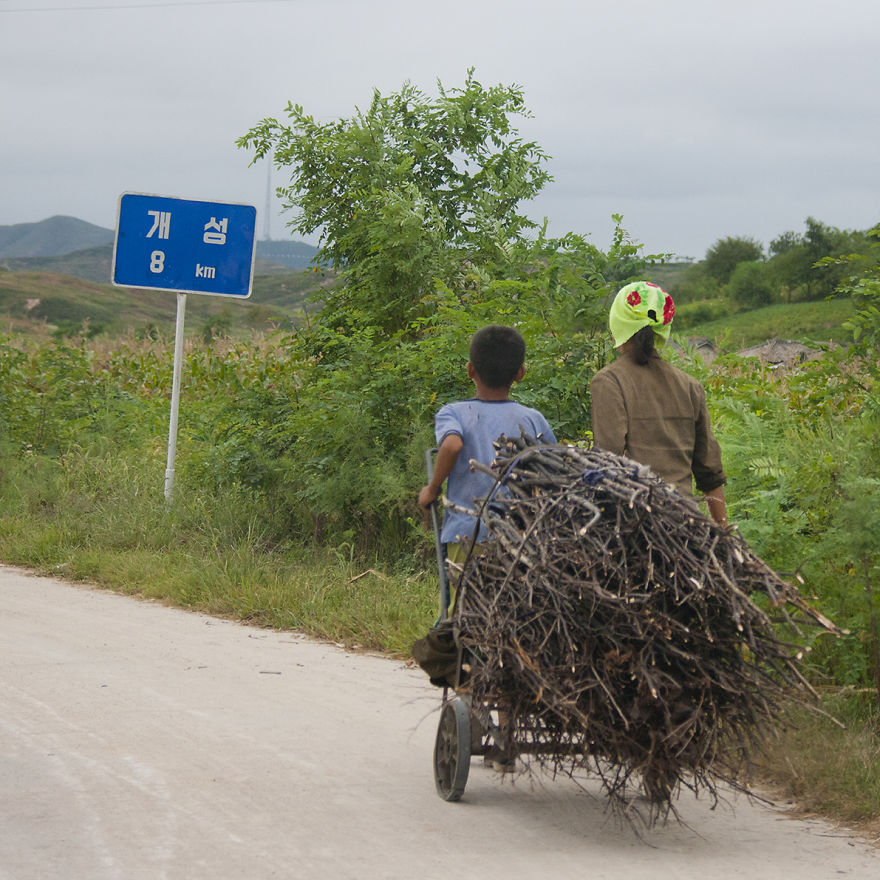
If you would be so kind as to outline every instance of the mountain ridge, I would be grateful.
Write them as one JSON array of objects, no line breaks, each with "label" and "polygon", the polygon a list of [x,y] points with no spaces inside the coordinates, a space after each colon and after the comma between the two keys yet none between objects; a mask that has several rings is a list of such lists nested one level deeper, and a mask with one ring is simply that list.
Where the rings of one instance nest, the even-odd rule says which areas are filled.
[{"label": "mountain ridge", "polygon": [[[50,332],[75,333],[87,326],[91,332],[120,333],[154,328],[161,333],[173,332],[176,304],[175,292],[151,291],[148,295],[142,291],[111,285],[114,231],[75,218],[58,215],[43,221],[0,227],[0,321],[7,330],[29,334]],[[309,311],[311,298],[333,282],[333,272],[311,272],[317,249],[301,241],[257,241],[252,296],[233,309],[227,297],[195,296],[186,311],[202,329],[220,319],[221,325],[236,328],[264,329],[294,326]]]},{"label": "mountain ridge", "polygon": [[[56,215],[42,221],[0,226],[0,258],[4,267],[12,271],[52,271],[102,283],[109,280],[115,231],[67,215]],[[257,240],[255,274],[307,268],[313,265],[318,249],[302,241],[290,240]]]},{"label": "mountain ridge", "polygon": [[53,257],[75,251],[112,243],[114,235],[113,231],[67,215],[55,215],[42,221],[0,226],[0,257]]}]

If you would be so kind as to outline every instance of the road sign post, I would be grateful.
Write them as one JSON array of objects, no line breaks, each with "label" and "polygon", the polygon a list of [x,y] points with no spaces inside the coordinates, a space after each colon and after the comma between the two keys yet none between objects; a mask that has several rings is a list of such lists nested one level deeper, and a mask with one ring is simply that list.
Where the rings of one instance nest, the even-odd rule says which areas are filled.
[{"label": "road sign post", "polygon": [[119,286],[156,290],[177,291],[177,311],[168,450],[165,478],[165,498],[170,503],[173,493],[186,297],[187,292],[242,298],[247,298],[251,294],[256,240],[256,210],[254,206],[221,202],[208,202],[126,192],[120,196],[112,271],[112,284]]}]

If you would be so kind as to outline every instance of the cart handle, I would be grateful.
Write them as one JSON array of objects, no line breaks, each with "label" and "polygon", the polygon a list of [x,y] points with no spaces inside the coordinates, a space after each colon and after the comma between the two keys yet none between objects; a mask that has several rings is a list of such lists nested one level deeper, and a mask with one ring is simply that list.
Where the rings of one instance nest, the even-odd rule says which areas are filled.
[{"label": "cart handle", "polygon": [[[440,589],[440,612],[439,621],[447,620],[450,595],[448,576],[445,561],[445,548],[440,537],[440,524],[437,501],[435,500],[429,506],[435,542],[435,549]],[[429,484],[433,478],[434,472],[434,457],[439,450],[435,447],[426,451],[426,467]]]}]

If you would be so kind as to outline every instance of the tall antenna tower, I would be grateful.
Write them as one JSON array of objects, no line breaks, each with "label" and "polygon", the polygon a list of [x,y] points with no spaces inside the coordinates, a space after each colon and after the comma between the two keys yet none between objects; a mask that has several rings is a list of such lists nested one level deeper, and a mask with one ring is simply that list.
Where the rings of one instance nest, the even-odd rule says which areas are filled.
[{"label": "tall antenna tower", "polygon": [[272,193],[271,182],[271,177],[272,163],[271,158],[267,160],[267,179],[266,196],[264,218],[264,241],[271,241],[270,228],[271,230],[271,197]]}]

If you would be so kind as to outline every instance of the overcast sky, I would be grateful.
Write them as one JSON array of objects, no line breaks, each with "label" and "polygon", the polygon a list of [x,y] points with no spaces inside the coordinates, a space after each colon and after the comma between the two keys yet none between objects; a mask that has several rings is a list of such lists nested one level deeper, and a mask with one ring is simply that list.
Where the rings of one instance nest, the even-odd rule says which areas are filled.
[{"label": "overcast sky", "polygon": [[[880,221],[880,51],[880,4],[875,0],[761,0],[531,0],[37,0],[0,0],[0,225],[38,221],[59,213],[115,228],[118,196],[126,191],[257,205],[260,237],[266,234],[267,169],[234,145],[237,138],[266,115],[280,117],[289,99],[325,122],[367,107],[373,91],[394,92],[407,80],[434,96],[437,78],[447,87],[461,85],[470,66],[484,85],[519,84],[534,118],[519,120],[520,131],[546,149],[554,181],[526,211],[537,221],[548,216],[551,233],[578,232],[606,248],[616,212],[645,250],[698,258],[720,237],[745,234],[766,243],[785,230],[803,231],[807,215],[841,228],[865,229]],[[267,228],[273,238],[287,237],[275,197]]]}]

